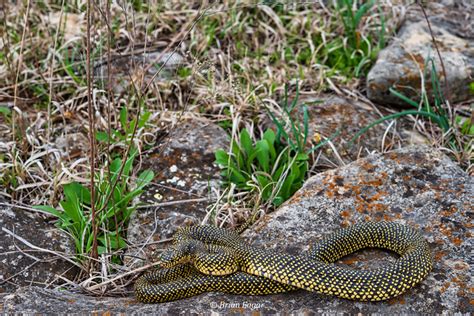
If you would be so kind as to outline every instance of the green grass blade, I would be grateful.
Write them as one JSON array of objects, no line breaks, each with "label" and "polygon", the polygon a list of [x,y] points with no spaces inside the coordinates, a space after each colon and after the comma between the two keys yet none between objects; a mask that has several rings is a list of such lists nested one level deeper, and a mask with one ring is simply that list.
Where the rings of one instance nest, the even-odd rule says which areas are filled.
[{"label": "green grass blade", "polygon": [[395,89],[391,87],[389,89],[390,93],[394,95],[407,103],[412,106],[416,108],[418,108],[419,104],[412,100],[407,97]]},{"label": "green grass blade", "polygon": [[408,115],[418,115],[427,117],[433,119],[439,126],[440,124],[440,119],[438,115],[429,112],[414,110],[406,110],[408,111],[404,111],[385,116],[375,121],[359,131],[355,136],[351,139],[350,144],[353,144],[354,141],[368,130],[376,125],[388,120],[397,118]]}]

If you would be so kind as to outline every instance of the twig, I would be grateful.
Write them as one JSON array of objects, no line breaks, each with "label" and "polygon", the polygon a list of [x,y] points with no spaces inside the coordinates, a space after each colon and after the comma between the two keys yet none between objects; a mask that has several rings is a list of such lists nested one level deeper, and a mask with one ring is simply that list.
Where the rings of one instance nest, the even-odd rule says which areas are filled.
[{"label": "twig", "polygon": [[111,279],[95,285],[89,287],[84,289],[89,291],[93,291],[98,289],[103,286],[116,281],[125,277],[129,275],[135,274],[142,271],[146,270],[150,268],[158,265],[162,263],[160,262],[154,262],[156,263],[149,264],[144,266],[122,274],[115,277]]},{"label": "twig", "polygon": [[86,53],[86,67],[88,104],[89,131],[90,151],[90,182],[91,204],[91,216],[93,232],[92,252],[91,254],[92,258],[97,259],[98,255],[97,246],[97,238],[98,228],[96,219],[95,198],[95,122],[95,117],[92,102],[92,85],[91,62],[91,39],[90,41],[91,33],[91,0],[87,0],[87,22]]}]

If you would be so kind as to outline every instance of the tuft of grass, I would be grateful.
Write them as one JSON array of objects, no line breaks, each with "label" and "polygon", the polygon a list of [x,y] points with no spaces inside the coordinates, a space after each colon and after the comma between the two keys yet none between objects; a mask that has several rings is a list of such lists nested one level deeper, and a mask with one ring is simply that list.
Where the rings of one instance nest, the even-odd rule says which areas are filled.
[{"label": "tuft of grass", "polygon": [[340,39],[336,39],[329,43],[328,49],[325,51],[328,58],[329,65],[344,72],[348,76],[354,75],[358,77],[366,74],[372,64],[375,60],[380,49],[385,46],[385,38],[386,28],[383,13],[379,4],[378,8],[380,21],[380,28],[378,34],[363,33],[360,29],[361,23],[363,19],[369,16],[371,11],[375,4],[375,0],[369,0],[357,7],[358,0],[337,0],[335,3],[335,8],[338,14],[340,22],[342,22],[344,29],[344,35],[347,43]]},{"label": "tuft of grass", "polygon": [[243,129],[238,137],[232,140],[230,148],[228,152],[222,149],[217,150],[215,154],[217,164],[222,167],[226,187],[233,183],[238,189],[250,191],[255,190],[259,196],[258,201],[269,202],[273,206],[278,207],[295,193],[303,185],[309,165],[309,155],[329,141],[330,139],[321,142],[317,145],[307,149],[309,116],[306,105],[302,104],[303,118],[303,123],[291,116],[298,103],[299,89],[296,90],[296,96],[290,104],[288,96],[288,85],[286,85],[284,99],[282,106],[285,118],[279,119],[267,109],[276,127],[276,133],[271,129],[267,129],[259,140],[253,139],[247,129]]}]

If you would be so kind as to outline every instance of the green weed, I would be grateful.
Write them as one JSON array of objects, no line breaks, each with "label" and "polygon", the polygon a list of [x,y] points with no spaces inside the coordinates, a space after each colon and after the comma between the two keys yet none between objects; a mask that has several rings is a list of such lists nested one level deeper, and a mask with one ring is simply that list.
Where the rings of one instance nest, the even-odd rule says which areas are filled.
[{"label": "green weed", "polygon": [[[280,149],[276,146],[276,142],[275,133],[270,129],[266,130],[261,139],[255,142],[251,138],[247,130],[241,130],[239,144],[233,139],[231,147],[231,155],[221,149],[216,152],[216,163],[223,167],[223,175],[227,178],[229,182],[236,184],[237,188],[245,190],[251,190],[257,186],[264,202],[271,200],[274,205],[278,206],[290,197],[294,192],[300,188],[304,179],[308,166],[308,156],[304,154],[295,154],[287,147]],[[280,187],[278,193],[272,194],[279,183]],[[287,173],[286,178],[283,173]]]},{"label": "green weed", "polygon": [[[97,235],[98,245],[97,251],[99,255],[109,253],[114,253],[126,247],[126,230],[131,215],[137,206],[132,206],[132,200],[143,193],[143,188],[152,181],[154,174],[151,170],[143,170],[134,183],[129,181],[133,163],[138,151],[134,148],[125,163],[121,177],[118,179],[121,166],[121,159],[117,158],[111,162],[109,175],[103,170],[98,174],[95,189],[96,194],[94,207],[98,211],[96,224],[99,230]],[[93,245],[93,227],[91,209],[92,202],[90,189],[77,182],[67,184],[63,187],[65,199],[60,202],[60,209],[45,205],[35,206],[36,209],[42,210],[58,218],[57,226],[68,233],[74,240],[77,258],[79,262],[83,262],[91,253]],[[117,255],[111,258],[116,263],[120,262]],[[117,181],[116,187],[112,185]]]},{"label": "green weed", "polygon": [[[366,73],[372,63],[376,58],[379,50],[385,46],[385,24],[383,15],[379,5],[380,19],[381,23],[377,41],[371,34],[362,34],[359,29],[362,19],[368,14],[375,4],[375,0],[371,0],[364,3],[354,10],[356,0],[338,0],[335,4],[335,8],[344,27],[345,35],[347,39],[347,45],[345,45],[341,39],[336,39],[331,42],[326,52],[329,66],[342,70],[344,74],[349,76],[353,73],[357,77]],[[331,45],[341,49],[330,49]]]}]

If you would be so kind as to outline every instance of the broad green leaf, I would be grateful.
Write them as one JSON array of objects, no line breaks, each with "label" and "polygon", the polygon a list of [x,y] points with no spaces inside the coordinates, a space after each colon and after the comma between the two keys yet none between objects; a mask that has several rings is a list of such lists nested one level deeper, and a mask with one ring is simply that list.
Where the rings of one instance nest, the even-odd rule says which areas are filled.
[{"label": "broad green leaf", "polygon": [[0,114],[2,114],[6,116],[7,116],[11,114],[11,110],[8,107],[0,106]]},{"label": "broad green leaf", "polygon": [[133,131],[135,128],[136,123],[136,119],[133,119],[132,121],[131,119],[130,126],[126,129],[127,135],[128,133],[127,137],[131,137],[131,135],[133,132]]},{"label": "broad green leaf", "polygon": [[141,188],[148,184],[153,180],[154,176],[154,172],[148,169],[146,170],[145,170],[138,176],[136,184],[137,188]]},{"label": "broad green leaf", "polygon": [[222,149],[218,149],[215,153],[216,162],[218,165],[225,166],[229,163],[229,156],[226,151],[225,151]]},{"label": "broad green leaf", "polygon": [[119,158],[115,158],[110,165],[110,170],[112,174],[112,178],[114,181],[114,176],[119,172],[121,164],[121,159]]},{"label": "broad green leaf", "polygon": [[234,168],[229,168],[230,170],[230,181],[236,184],[245,184],[245,183],[247,180],[247,178],[243,176],[243,175],[241,172]]},{"label": "broad green leaf", "polygon": [[138,150],[134,147],[132,147],[131,152],[130,150],[129,156],[124,166],[122,176],[128,177],[129,176],[132,169],[134,160],[137,154],[138,154]]},{"label": "broad green leaf", "polygon": [[36,206],[32,206],[32,208],[44,211],[50,214],[59,218],[61,217],[62,213],[56,209],[50,206],[46,205],[34,205]]},{"label": "broad green leaf", "polygon": [[277,207],[281,205],[285,200],[280,196],[278,196],[274,198],[273,201],[274,206]]},{"label": "broad green leaf", "polygon": [[242,148],[245,152],[247,157],[251,155],[253,151],[252,141],[247,129],[243,129],[241,132],[240,137],[240,141]]},{"label": "broad green leaf", "polygon": [[275,133],[270,129],[269,129],[264,133],[263,138],[267,142],[270,155],[270,161],[273,163],[275,160],[277,156],[277,154],[274,146],[275,140]]},{"label": "broad green leaf", "polygon": [[268,143],[273,145],[275,141],[275,134],[273,130],[271,129],[267,129],[262,137],[268,141]]},{"label": "broad green leaf", "polygon": [[96,139],[100,142],[106,142],[108,139],[108,133],[106,132],[98,131],[96,134]]},{"label": "broad green leaf", "polygon": [[263,175],[257,175],[256,177],[260,188],[262,189],[262,199],[266,202],[269,198],[272,192],[273,187],[270,185],[269,184],[271,183],[271,179],[269,179],[265,176]]},{"label": "broad green leaf", "polygon": [[268,172],[269,172],[269,161],[270,161],[268,144],[265,140],[261,140],[256,143],[257,159],[263,171]]},{"label": "broad green leaf", "polygon": [[151,115],[151,112],[147,111],[146,111],[141,115],[140,120],[138,127],[141,128],[143,128],[144,127],[146,123],[149,119]]},{"label": "broad green leaf", "polygon": [[103,246],[98,246],[97,249],[98,255],[106,254],[107,252],[107,248]]},{"label": "broad green leaf", "polygon": [[258,153],[257,149],[256,151],[255,149],[252,154],[248,157],[246,164],[247,172],[252,173],[253,170],[252,169],[253,162],[255,159]]},{"label": "broad green leaf", "polygon": [[235,162],[236,160],[237,166],[238,168],[242,168],[245,164],[244,165],[244,160],[241,153],[240,149],[237,143],[236,143],[234,139],[231,144],[231,150],[234,156]]},{"label": "broad green leaf", "polygon": [[309,156],[305,153],[301,153],[297,154],[296,160],[299,161],[305,161],[309,160]]},{"label": "broad green leaf", "polygon": [[284,181],[279,194],[284,200],[288,199],[290,197],[290,193],[292,185],[294,181],[295,175],[290,172]]},{"label": "broad green leaf", "polygon": [[272,177],[275,182],[277,182],[280,178],[286,168],[286,164],[282,164],[275,172]]},{"label": "broad green leaf", "polygon": [[128,111],[126,107],[125,106],[121,108],[120,113],[120,120],[122,128],[125,130],[128,125]]},{"label": "broad green leaf", "polygon": [[64,215],[68,217],[72,220],[73,223],[82,223],[83,219],[78,208],[77,204],[67,199],[67,200],[59,202],[59,203],[63,210]]}]

